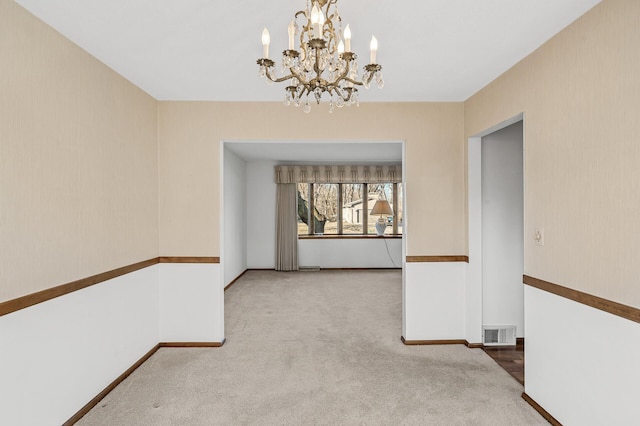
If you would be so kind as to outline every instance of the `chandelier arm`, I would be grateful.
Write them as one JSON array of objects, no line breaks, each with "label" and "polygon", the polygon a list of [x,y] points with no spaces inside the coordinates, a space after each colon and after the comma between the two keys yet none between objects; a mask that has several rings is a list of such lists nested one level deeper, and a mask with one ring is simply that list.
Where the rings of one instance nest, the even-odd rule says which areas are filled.
[{"label": "chandelier arm", "polygon": [[344,80],[349,82],[355,85],[363,86],[363,82],[352,79],[348,77],[345,77],[339,80]]},{"label": "chandelier arm", "polygon": [[297,78],[295,74],[293,73],[287,76],[276,79],[271,78],[271,76],[267,73],[266,75],[268,79],[275,83],[279,83],[290,79],[295,77],[296,78]]},{"label": "chandelier arm", "polygon": [[292,68],[290,68],[291,75],[286,78],[292,78],[290,77],[296,78],[301,85],[306,86],[306,82],[305,84],[306,79],[298,72],[297,72]]},{"label": "chandelier arm", "polygon": [[352,83],[352,84],[362,86],[363,82],[358,81],[346,76],[349,74],[350,70],[350,65],[348,61],[345,69],[341,75],[337,77],[333,83],[330,85],[334,87],[339,87],[338,84],[339,82],[344,80],[345,81]]},{"label": "chandelier arm", "polygon": [[348,102],[351,98],[352,93],[353,91],[352,90],[348,90],[346,91],[347,93],[345,97],[344,91],[338,86],[335,86],[334,88],[337,95],[341,97],[345,102]]},{"label": "chandelier arm", "polygon": [[306,84],[302,84],[303,88],[302,92],[300,94],[300,98],[304,96],[308,96],[311,92],[311,88]]},{"label": "chandelier arm", "polygon": [[339,87],[338,85],[340,81],[345,80],[349,80],[347,77],[350,71],[350,65],[349,61],[346,61],[346,65],[345,69],[342,73],[342,74],[338,76],[330,86],[338,88]]}]

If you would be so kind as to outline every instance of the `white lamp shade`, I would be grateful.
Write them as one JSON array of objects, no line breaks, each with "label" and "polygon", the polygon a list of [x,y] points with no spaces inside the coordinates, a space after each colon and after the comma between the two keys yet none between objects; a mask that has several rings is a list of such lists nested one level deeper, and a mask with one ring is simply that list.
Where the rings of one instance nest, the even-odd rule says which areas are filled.
[{"label": "white lamp shade", "polygon": [[386,200],[377,200],[373,207],[372,211],[369,213],[372,215],[380,215],[393,216],[393,211],[388,201]]}]

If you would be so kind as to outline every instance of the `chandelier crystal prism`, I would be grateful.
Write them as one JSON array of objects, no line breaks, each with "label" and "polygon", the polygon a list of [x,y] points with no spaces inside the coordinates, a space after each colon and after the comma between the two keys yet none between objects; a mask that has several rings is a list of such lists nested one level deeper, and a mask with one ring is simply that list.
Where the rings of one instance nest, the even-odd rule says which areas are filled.
[{"label": "chandelier crystal prism", "polygon": [[[282,77],[276,77],[275,63],[269,56],[270,35],[266,27],[262,34],[263,58],[257,60],[260,77],[265,78],[268,84],[288,82],[285,91],[285,105],[301,106],[304,102],[304,112],[311,112],[310,97],[319,104],[325,92],[329,97],[329,112],[333,112],[335,107],[359,105],[358,86],[364,86],[367,90],[374,78],[379,89],[385,86],[381,71],[383,67],[376,63],[378,44],[373,36],[370,45],[370,63],[364,66],[361,81],[358,75],[357,55],[351,51],[351,30],[348,24],[343,30],[341,17],[338,11],[337,0],[315,0],[311,3],[307,0],[306,9],[297,12],[288,27],[289,44],[288,49],[283,51],[282,66]],[[299,42],[299,48],[295,49],[296,37]]]}]

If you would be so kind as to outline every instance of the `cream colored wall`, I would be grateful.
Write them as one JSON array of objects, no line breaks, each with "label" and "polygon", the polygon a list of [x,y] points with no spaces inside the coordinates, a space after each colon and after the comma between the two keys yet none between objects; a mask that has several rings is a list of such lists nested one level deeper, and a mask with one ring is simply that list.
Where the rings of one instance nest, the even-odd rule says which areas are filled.
[{"label": "cream colored wall", "polygon": [[[640,306],[640,138],[640,2],[636,0],[605,0],[465,103],[465,128],[467,136],[472,136],[521,112],[525,114],[525,274],[636,307]],[[545,227],[545,246],[536,245],[533,238],[536,227]]]},{"label": "cream colored wall", "polygon": [[276,103],[166,102],[160,102],[160,141],[159,145],[160,189],[160,253],[164,256],[216,256],[220,254],[219,238],[220,186],[220,141],[243,140],[406,140],[407,255],[465,255],[465,218],[463,103],[410,103],[384,104],[364,103],[359,107],[344,108],[329,116],[325,106],[317,107],[309,114],[304,114],[301,109]]},{"label": "cream colored wall", "polygon": [[157,102],[33,16],[12,1],[0,1],[0,301],[8,300],[50,287],[158,256],[157,183]]}]

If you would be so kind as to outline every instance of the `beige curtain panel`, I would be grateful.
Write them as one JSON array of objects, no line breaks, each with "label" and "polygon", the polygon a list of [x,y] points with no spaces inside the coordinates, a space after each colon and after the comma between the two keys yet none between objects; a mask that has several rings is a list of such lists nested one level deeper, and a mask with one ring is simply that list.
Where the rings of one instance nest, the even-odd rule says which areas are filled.
[{"label": "beige curtain panel", "polygon": [[291,165],[275,166],[275,183],[402,183],[402,168],[401,164],[388,164],[386,165],[320,165]]},{"label": "beige curtain panel", "polygon": [[297,225],[298,221],[297,212],[297,187],[295,183],[277,184],[276,221],[276,262],[275,269],[278,271],[296,271],[299,269],[298,262],[298,232]]}]

